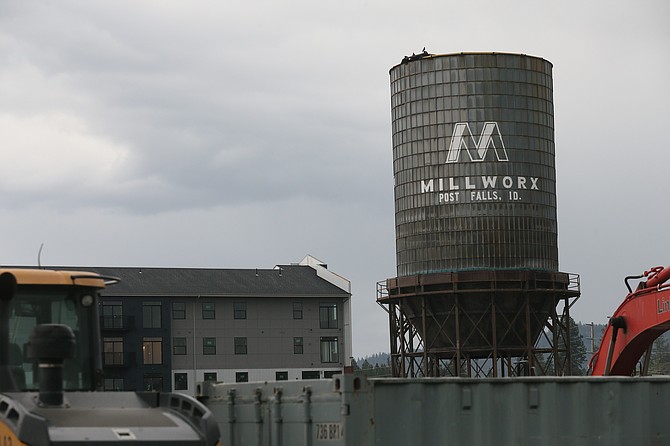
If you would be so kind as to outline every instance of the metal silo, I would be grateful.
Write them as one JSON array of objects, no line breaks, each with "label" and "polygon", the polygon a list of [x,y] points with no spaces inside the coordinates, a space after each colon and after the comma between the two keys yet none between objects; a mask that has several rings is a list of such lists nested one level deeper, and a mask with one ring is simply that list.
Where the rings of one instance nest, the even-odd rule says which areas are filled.
[{"label": "metal silo", "polygon": [[[396,369],[415,365],[421,375],[440,374],[439,368],[451,367],[454,374],[474,374],[463,370],[489,362],[495,376],[512,372],[520,363],[535,365],[536,342],[549,322],[552,330],[549,357],[561,358],[560,325],[565,313],[557,313],[557,304],[580,295],[571,276],[558,272],[552,64],[541,58],[518,54],[472,53],[433,55],[425,52],[407,57],[390,70],[396,238],[397,278],[387,280],[378,300],[390,306],[392,346],[396,351]],[[553,364],[553,371],[559,374],[559,364]],[[406,376],[416,372],[397,372]]]},{"label": "metal silo", "polygon": [[419,58],[393,67],[390,72],[394,163],[398,276],[478,269],[534,269],[548,271],[558,271],[552,87],[552,65],[548,61],[534,57],[510,54],[456,54],[452,55]]}]

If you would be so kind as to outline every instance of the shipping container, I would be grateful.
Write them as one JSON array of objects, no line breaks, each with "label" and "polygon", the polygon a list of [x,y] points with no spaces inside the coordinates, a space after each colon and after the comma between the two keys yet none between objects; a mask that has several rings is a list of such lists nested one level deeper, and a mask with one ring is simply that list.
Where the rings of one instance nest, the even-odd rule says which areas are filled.
[{"label": "shipping container", "polygon": [[222,383],[204,383],[199,386],[200,398],[212,411],[221,431],[222,445],[237,446],[345,445],[349,446],[396,445],[496,446],[639,445],[670,445],[670,424],[665,420],[670,408],[670,377],[540,377],[501,379],[442,378],[422,379],[369,379],[353,375],[338,375],[330,380],[226,384]]}]

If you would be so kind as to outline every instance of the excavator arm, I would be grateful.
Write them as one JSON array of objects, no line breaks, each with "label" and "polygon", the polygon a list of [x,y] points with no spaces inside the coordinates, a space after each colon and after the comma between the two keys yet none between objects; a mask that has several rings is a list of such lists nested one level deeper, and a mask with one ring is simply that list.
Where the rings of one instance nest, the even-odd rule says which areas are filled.
[{"label": "excavator arm", "polygon": [[670,328],[670,284],[665,283],[670,277],[670,266],[668,267],[655,267],[640,276],[628,277],[626,283],[632,278],[648,278],[640,283],[634,292],[629,286],[630,292],[612,316],[607,326],[599,349],[593,356],[589,364],[590,375],[599,376],[610,375],[631,376],[644,353],[649,350],[654,340]]}]

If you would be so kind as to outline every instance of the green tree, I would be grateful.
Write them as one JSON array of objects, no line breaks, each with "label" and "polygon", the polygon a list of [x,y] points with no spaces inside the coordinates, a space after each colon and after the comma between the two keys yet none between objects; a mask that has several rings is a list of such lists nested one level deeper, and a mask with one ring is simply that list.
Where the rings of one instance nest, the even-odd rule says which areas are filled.
[{"label": "green tree", "polygon": [[665,375],[670,374],[670,343],[667,335],[662,335],[654,341],[650,360],[648,373],[651,375]]},{"label": "green tree", "polygon": [[572,317],[570,316],[569,327],[571,354],[571,368],[570,375],[578,375],[582,376],[586,374],[587,368],[587,353],[583,337],[579,332],[579,328]]},{"label": "green tree", "polygon": [[[585,375],[587,371],[587,365],[588,357],[583,337],[580,333],[578,325],[571,316],[568,323],[568,331],[570,346],[570,370],[564,369],[559,371],[562,373],[581,376]],[[565,354],[564,352],[566,348],[565,341],[562,336],[558,344],[559,353],[558,354],[558,363],[562,366],[564,364]],[[545,363],[541,366],[546,369],[546,374],[550,375],[554,374],[554,369],[553,358],[546,355],[544,359]],[[550,361],[549,365],[545,361]]]}]

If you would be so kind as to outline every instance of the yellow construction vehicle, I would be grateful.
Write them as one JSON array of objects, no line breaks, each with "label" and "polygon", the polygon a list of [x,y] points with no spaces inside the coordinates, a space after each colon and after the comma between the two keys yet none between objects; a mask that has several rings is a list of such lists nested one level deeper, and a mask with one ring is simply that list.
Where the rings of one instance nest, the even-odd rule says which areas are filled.
[{"label": "yellow construction vehicle", "polygon": [[25,446],[94,444],[115,445],[191,445],[214,446],[219,444],[219,431],[210,411],[195,399],[182,394],[149,392],[100,392],[103,379],[101,361],[98,309],[98,293],[115,279],[88,272],[57,271],[38,269],[0,269],[0,446]]}]

